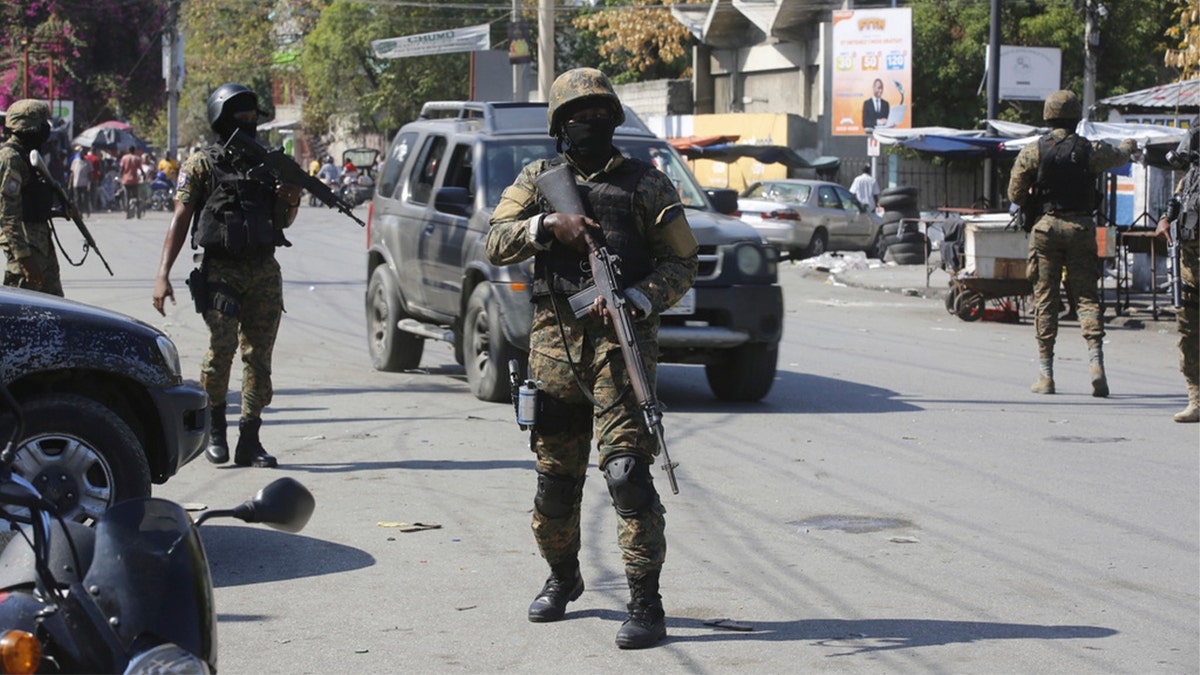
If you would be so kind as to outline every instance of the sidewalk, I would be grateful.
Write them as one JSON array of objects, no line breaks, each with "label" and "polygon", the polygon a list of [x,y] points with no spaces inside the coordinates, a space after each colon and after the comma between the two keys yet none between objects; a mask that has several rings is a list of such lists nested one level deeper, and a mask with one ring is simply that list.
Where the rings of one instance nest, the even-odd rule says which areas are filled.
[{"label": "sidewalk", "polygon": [[[928,265],[900,265],[868,258],[862,252],[838,251],[807,259],[781,262],[781,266],[803,267],[805,276],[827,274],[834,282],[851,287],[883,291],[944,302],[949,286],[950,274],[941,268],[939,252],[935,250],[931,254]],[[1104,280],[1104,310],[1105,324],[1112,327],[1144,328],[1147,324],[1174,327],[1175,319],[1169,293],[1159,293],[1156,299],[1150,292],[1134,292],[1130,295],[1128,306],[1118,314],[1114,308],[1117,303],[1115,279],[1107,275]]]}]

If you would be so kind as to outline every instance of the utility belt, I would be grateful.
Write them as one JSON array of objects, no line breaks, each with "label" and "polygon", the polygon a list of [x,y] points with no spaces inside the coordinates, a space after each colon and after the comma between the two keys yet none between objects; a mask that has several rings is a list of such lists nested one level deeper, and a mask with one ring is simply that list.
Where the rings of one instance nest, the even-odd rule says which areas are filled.
[{"label": "utility belt", "polygon": [[199,266],[193,269],[186,282],[192,297],[195,311],[200,314],[212,309],[231,317],[237,317],[239,308],[238,294],[234,288],[228,284],[221,282],[214,282],[208,279],[208,263],[209,253],[197,254]]}]

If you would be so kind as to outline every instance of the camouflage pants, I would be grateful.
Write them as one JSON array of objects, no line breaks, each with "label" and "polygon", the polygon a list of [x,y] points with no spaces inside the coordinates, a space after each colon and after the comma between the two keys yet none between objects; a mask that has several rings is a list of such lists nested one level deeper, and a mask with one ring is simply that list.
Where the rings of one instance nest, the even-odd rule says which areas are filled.
[{"label": "camouflage pants", "polygon": [[243,419],[259,417],[272,398],[271,368],[272,354],[283,310],[281,270],[275,258],[268,256],[250,259],[211,258],[206,260],[208,285],[210,289],[210,306],[202,315],[210,331],[210,345],[201,366],[201,384],[213,405],[225,405],[234,353],[240,348],[243,370],[241,413]]},{"label": "camouflage pants", "polygon": [[1200,386],[1200,292],[1198,292],[1198,277],[1200,277],[1200,244],[1193,241],[1180,245],[1181,277],[1184,286],[1183,307],[1177,312],[1177,324],[1179,335],[1178,345],[1180,350],[1180,368],[1189,386]]},{"label": "camouflage pants", "polygon": [[59,263],[53,249],[47,254],[35,251],[24,260],[24,264],[40,271],[41,284],[33,284],[26,277],[20,263],[12,255],[7,244],[4,248],[7,259],[3,284],[7,286],[32,290],[63,297],[64,293],[61,283]]},{"label": "camouflage pants", "polygon": [[1062,310],[1061,290],[1064,266],[1067,273],[1065,281],[1076,300],[1082,335],[1090,347],[1101,345],[1105,333],[1100,313],[1098,283],[1100,270],[1097,249],[1095,229],[1088,219],[1070,219],[1046,215],[1039,219],[1030,235],[1029,258],[1030,280],[1033,284],[1036,335],[1040,358],[1053,358],[1058,328],[1059,314]]},{"label": "camouflage pants", "polygon": [[[537,455],[537,472],[582,482],[588,466],[593,430],[599,446],[599,466],[603,469],[608,459],[618,454],[635,454],[640,462],[653,463],[658,446],[647,431],[629,385],[627,370],[611,328],[589,317],[577,321],[568,310],[561,313],[569,349],[565,346],[548,298],[541,298],[535,311],[529,361],[530,377],[539,383],[540,390],[578,412],[571,430],[554,433],[533,432],[532,449]],[[651,508],[631,518],[617,514],[617,538],[626,572],[634,575],[661,569],[666,554],[664,509],[656,494]],[[548,518],[534,508],[532,529],[541,554],[551,565],[577,554],[580,549],[580,499],[576,499],[571,514],[562,518]],[[639,343],[650,382],[654,382],[657,359],[656,324],[639,325]],[[584,386],[588,387],[596,403],[594,407],[581,390],[572,371],[569,356]]]}]

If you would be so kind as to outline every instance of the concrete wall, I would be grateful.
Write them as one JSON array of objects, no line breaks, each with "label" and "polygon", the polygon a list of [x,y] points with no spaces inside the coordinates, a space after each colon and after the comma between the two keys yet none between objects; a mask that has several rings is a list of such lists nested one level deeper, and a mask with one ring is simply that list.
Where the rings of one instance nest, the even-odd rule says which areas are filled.
[{"label": "concrete wall", "polygon": [[629,106],[643,118],[667,115],[684,115],[693,113],[692,92],[692,84],[690,80],[657,80],[646,82],[613,86],[623,103]]}]

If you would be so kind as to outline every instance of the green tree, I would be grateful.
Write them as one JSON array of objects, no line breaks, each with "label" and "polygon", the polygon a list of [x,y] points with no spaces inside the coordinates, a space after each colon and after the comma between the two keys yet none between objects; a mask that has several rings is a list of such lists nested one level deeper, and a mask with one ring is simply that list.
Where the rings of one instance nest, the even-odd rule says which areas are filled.
[{"label": "green tree", "polygon": [[1166,65],[1179,71],[1180,79],[1190,79],[1200,76],[1200,0],[1175,0],[1174,23],[1167,29],[1166,36],[1169,40],[1164,60]]},{"label": "green tree", "polygon": [[305,38],[300,70],[305,93],[304,128],[310,133],[324,133],[334,115],[346,115],[358,128],[387,134],[416,117],[423,103],[430,100],[466,99],[469,94],[469,56],[466,52],[394,59],[377,59],[370,45],[371,41],[481,23],[507,15],[506,7],[498,5],[495,11],[481,12],[475,2],[459,0],[444,2],[438,6],[384,5],[335,0],[323,10],[315,27]]},{"label": "green tree", "polygon": [[[990,23],[989,3],[963,0],[913,0],[914,79],[914,125],[977,128],[986,114],[986,88],[982,88]],[[1163,82],[1168,75],[1162,64],[1163,35],[1172,23],[1171,8],[1175,0],[1141,0],[1137,2],[1107,2],[1107,16],[1097,19],[1100,35],[1096,87],[1097,99],[1151,86]],[[1055,0],[1017,0],[1002,3],[1001,30],[1003,45],[1056,47],[1062,50],[1062,86],[1082,94],[1084,71],[1084,16],[1081,7]],[[1041,102],[1001,101],[1000,118],[1037,124],[1041,119]]]}]

